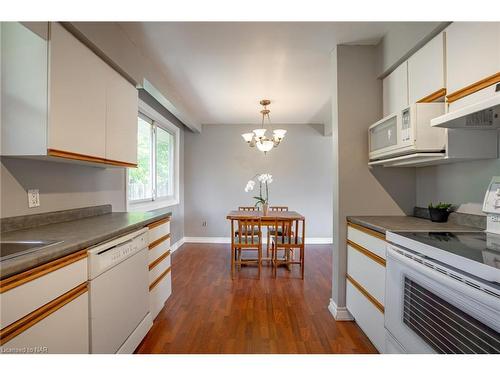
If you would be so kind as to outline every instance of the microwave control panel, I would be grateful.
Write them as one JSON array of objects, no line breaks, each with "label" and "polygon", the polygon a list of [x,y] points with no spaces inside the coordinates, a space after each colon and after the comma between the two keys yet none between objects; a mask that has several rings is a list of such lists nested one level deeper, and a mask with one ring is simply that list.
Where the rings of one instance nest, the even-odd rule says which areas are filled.
[{"label": "microwave control panel", "polygon": [[411,139],[410,132],[410,109],[408,108],[402,112],[401,133],[402,141],[405,142],[410,140]]}]

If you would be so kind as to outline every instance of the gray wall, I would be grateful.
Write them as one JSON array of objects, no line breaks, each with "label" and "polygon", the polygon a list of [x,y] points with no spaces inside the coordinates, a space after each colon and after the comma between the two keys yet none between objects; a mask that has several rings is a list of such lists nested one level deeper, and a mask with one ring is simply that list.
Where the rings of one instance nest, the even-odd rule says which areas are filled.
[{"label": "gray wall", "polygon": [[[1,217],[6,217],[47,212],[82,207],[104,204],[112,204],[114,211],[125,211],[125,174],[124,169],[106,169],[59,162],[9,158],[1,158],[1,208],[0,213]],[[28,208],[27,189],[40,189],[40,207],[34,208]]]},{"label": "gray wall", "polygon": [[[459,211],[476,214],[482,214],[482,204],[484,195],[492,176],[500,176],[500,159],[492,159],[478,161],[457,163],[453,164],[421,168],[417,168],[417,179],[416,202],[419,207],[426,207],[431,202],[440,201],[444,201],[452,203],[457,206]],[[499,133],[499,146],[500,144],[500,131]]]},{"label": "gray wall", "polygon": [[352,215],[398,215],[411,213],[415,202],[415,169],[383,168],[370,169],[367,164],[368,160],[368,127],[382,117],[382,88],[381,81],[377,79],[377,48],[373,46],[348,46],[340,45],[332,52],[333,82],[332,96],[333,154],[333,221],[333,266],[332,299],[339,308],[345,307],[345,280],[347,264],[346,231],[346,217]]},{"label": "gray wall", "polygon": [[[201,134],[185,133],[185,183],[186,213],[185,232],[187,237],[228,237],[230,229],[229,224],[225,217],[228,211],[242,205],[253,205],[252,193],[245,193],[244,188],[248,180],[258,173],[271,173],[275,180],[270,186],[270,205],[285,205],[305,215],[307,222],[307,237],[332,237],[332,182],[331,137],[324,137],[322,125],[279,125],[289,131],[282,144],[265,155],[261,152],[247,146],[240,135],[252,129],[257,125],[204,125]],[[207,221],[207,227],[202,226],[202,221]]]}]

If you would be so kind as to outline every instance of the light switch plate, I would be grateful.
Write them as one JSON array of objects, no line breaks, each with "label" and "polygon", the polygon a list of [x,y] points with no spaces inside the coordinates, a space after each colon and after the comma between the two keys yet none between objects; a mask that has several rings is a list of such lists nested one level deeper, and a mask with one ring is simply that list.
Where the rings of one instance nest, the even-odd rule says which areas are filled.
[{"label": "light switch plate", "polygon": [[28,192],[28,204],[29,208],[39,207],[40,206],[39,191],[38,189],[29,189]]}]

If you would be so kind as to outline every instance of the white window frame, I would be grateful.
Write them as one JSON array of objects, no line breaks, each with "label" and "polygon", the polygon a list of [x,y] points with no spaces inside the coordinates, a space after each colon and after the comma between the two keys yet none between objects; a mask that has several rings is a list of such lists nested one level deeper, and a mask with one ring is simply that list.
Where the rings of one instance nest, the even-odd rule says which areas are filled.
[{"label": "white window frame", "polygon": [[[127,211],[146,211],[178,205],[180,201],[179,177],[180,169],[180,129],[169,121],[157,111],[143,101],[139,99],[139,112],[140,112],[154,121],[153,132],[155,127],[160,127],[172,134],[174,139],[174,144],[173,167],[174,172],[173,185],[173,195],[166,197],[156,198],[156,149],[154,146],[152,151],[153,167],[153,181],[154,191],[153,198],[135,201],[129,201],[128,189],[129,175],[128,168],[125,177],[126,203]],[[155,145],[156,147],[156,137],[153,137]]]}]

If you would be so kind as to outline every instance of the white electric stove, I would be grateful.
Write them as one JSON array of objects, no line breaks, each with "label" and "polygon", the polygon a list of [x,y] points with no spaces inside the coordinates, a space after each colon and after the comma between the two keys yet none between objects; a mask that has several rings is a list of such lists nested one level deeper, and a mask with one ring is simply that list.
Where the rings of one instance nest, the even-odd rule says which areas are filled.
[{"label": "white electric stove", "polygon": [[487,215],[487,231],[468,232],[388,232],[386,238],[389,243],[387,250],[386,298],[385,302],[386,351],[390,353],[500,353],[500,177],[493,177],[485,196],[483,210]]}]

